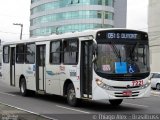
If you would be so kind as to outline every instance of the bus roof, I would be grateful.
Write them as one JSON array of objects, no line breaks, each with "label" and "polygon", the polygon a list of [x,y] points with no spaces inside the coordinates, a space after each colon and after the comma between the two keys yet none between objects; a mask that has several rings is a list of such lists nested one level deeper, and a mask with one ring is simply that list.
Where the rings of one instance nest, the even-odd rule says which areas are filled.
[{"label": "bus roof", "polygon": [[96,37],[96,33],[99,31],[102,31],[107,30],[105,31],[114,30],[112,31],[117,30],[122,30],[129,31],[134,30],[132,31],[142,32],[146,33],[146,32],[138,30],[123,28],[108,28],[106,29],[99,29],[87,30],[80,32],[72,32],[61,34],[54,34],[47,36],[42,36],[30,38],[25,40],[11,41],[7,42],[3,42],[2,46],[3,45],[16,44],[24,43],[37,42],[39,42],[51,40],[64,39],[69,38],[80,37],[89,36],[93,36],[94,38]]}]

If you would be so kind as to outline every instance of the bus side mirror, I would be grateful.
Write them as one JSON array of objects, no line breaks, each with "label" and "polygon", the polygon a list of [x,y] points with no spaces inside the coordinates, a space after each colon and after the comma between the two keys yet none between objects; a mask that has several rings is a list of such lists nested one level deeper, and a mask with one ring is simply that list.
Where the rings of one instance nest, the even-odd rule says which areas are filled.
[{"label": "bus side mirror", "polygon": [[96,53],[98,48],[96,40],[94,38],[93,40],[93,47],[92,51],[93,49],[93,54],[95,54],[95,51]]},{"label": "bus side mirror", "polygon": [[97,50],[98,48],[96,40],[93,40],[93,57],[92,62],[95,62],[97,58]]},{"label": "bus side mirror", "polygon": [[94,63],[97,59],[97,55],[93,55],[92,63]]}]

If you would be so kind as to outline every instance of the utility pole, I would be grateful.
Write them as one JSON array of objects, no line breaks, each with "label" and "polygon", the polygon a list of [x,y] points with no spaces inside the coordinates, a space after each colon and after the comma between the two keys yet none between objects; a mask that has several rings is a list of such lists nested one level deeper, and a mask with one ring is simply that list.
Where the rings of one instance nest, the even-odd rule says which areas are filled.
[{"label": "utility pole", "polygon": [[23,24],[19,23],[13,23],[13,25],[17,25],[21,27],[20,38],[20,40],[22,40],[22,36],[23,28]]}]

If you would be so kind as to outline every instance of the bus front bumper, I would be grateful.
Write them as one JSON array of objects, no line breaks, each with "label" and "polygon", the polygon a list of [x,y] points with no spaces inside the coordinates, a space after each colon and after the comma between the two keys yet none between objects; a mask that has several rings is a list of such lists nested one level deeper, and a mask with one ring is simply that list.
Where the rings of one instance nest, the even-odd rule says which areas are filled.
[{"label": "bus front bumper", "polygon": [[148,87],[141,89],[143,88],[139,89],[141,88],[137,89],[117,89],[119,88],[112,90],[106,90],[98,86],[93,90],[92,99],[95,100],[102,100],[117,99],[133,99],[140,98],[149,97],[151,93],[151,85],[148,86]]}]

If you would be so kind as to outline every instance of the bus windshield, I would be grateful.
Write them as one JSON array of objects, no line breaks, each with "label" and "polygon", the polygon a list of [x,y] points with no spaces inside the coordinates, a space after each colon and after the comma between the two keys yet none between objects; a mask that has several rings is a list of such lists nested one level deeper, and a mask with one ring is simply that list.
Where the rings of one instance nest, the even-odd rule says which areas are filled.
[{"label": "bus windshield", "polygon": [[114,43],[114,44],[112,43],[98,44],[97,59],[96,63],[95,64],[95,69],[97,72],[109,74],[132,74],[145,73],[149,72],[149,48],[147,44],[140,44],[136,42],[128,44]]}]

